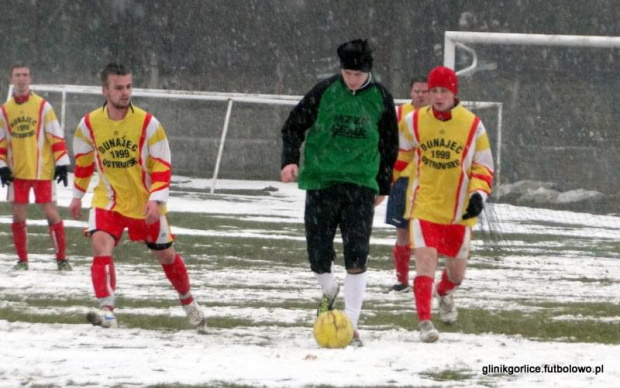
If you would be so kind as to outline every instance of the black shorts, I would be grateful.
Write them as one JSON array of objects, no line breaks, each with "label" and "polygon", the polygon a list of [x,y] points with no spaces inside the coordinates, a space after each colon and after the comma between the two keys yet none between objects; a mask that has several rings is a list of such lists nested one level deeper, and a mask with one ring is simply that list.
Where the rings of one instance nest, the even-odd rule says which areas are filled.
[{"label": "black shorts", "polygon": [[305,224],[308,255],[312,271],[319,274],[331,272],[331,265],[335,258],[334,239],[338,227],[340,227],[343,241],[345,269],[359,269],[362,273],[366,270],[374,212],[375,192],[370,188],[348,183],[339,183],[324,189],[307,191],[305,210]]},{"label": "black shorts", "polygon": [[409,180],[409,178],[400,178],[392,184],[386,207],[386,224],[393,225],[400,229],[408,229],[409,225],[409,219],[404,218],[404,214],[406,209],[407,191]]}]

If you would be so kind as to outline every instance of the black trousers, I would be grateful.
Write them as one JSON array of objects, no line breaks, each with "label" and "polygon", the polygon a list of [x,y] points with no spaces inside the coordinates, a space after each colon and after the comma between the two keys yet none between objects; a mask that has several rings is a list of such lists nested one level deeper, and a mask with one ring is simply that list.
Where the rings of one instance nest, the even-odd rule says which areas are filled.
[{"label": "black trousers", "polygon": [[339,183],[324,189],[307,191],[305,210],[305,224],[308,255],[312,271],[319,274],[331,272],[331,265],[335,258],[334,241],[337,228],[340,227],[343,241],[345,266],[347,270],[358,269],[362,272],[366,271],[374,211],[375,192],[370,188],[348,183]]}]

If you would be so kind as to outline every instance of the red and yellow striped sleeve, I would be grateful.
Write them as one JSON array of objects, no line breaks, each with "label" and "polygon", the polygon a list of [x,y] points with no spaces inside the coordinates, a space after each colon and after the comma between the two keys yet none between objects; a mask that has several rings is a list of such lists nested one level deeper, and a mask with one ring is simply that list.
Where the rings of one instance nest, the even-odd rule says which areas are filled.
[{"label": "red and yellow striped sleeve", "polygon": [[5,133],[5,129],[4,122],[3,120],[0,120],[0,167],[4,167],[8,166],[8,162],[7,159],[8,155],[7,140]]},{"label": "red and yellow striped sleeve", "polygon": [[94,153],[94,145],[93,140],[85,122],[88,116],[81,121],[76,130],[73,142],[73,149],[75,157],[74,180],[73,198],[82,198],[86,192],[90,183],[95,168]]},{"label": "red and yellow striped sleeve", "polygon": [[49,103],[46,102],[43,113],[43,123],[48,143],[51,145],[51,149],[55,165],[66,165],[70,164],[69,158],[62,128],[60,126],[54,111]]},{"label": "red and yellow striped sleeve", "polygon": [[146,171],[150,178],[150,188],[149,186],[150,195],[149,200],[153,200],[166,203],[168,201],[172,170],[171,163],[171,155],[167,138],[164,129],[154,117],[147,131],[147,146],[148,150],[146,162]]},{"label": "red and yellow striped sleeve", "polygon": [[392,178],[394,182],[401,177],[406,177],[405,170],[412,160],[413,158],[413,153],[408,149],[406,149],[405,144],[408,144],[411,140],[411,136],[406,123],[405,119],[407,115],[414,111],[413,104],[409,103],[397,107],[397,113],[399,136],[399,149],[396,162],[393,167],[393,174]]},{"label": "red and yellow striped sleeve", "polygon": [[481,193],[485,199],[491,194],[494,174],[494,164],[490,144],[486,130],[481,121],[476,129],[475,146],[475,152],[472,161],[470,179],[468,189],[469,193],[476,192]]}]

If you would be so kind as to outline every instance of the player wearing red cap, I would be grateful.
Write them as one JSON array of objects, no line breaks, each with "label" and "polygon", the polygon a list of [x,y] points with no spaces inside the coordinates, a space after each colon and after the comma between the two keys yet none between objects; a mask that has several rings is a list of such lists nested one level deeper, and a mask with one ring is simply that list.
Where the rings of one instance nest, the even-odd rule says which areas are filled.
[{"label": "player wearing red cap", "polygon": [[446,256],[446,266],[434,291],[439,300],[439,311],[442,322],[452,324],[456,322],[457,312],[453,298],[453,292],[463,281],[469,255],[471,231],[484,207],[484,203],[490,194],[494,171],[492,155],[486,130],[479,117],[463,107],[457,98],[458,90],[458,78],[454,71],[446,67],[433,68],[427,78],[430,96],[430,105],[408,115],[405,120],[411,136],[410,142],[401,142],[401,147],[413,150],[415,171],[411,183],[410,235],[416,263],[416,274],[413,284],[413,291],[420,330],[420,337],[423,342],[436,342],[440,336],[432,322],[431,308],[434,278],[439,255]]}]

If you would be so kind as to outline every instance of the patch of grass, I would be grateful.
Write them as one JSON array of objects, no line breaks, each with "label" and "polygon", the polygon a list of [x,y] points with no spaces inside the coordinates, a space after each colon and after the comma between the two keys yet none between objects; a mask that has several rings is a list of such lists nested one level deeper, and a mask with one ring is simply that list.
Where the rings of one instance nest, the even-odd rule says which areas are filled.
[{"label": "patch of grass", "polygon": [[[184,316],[174,317],[166,315],[144,315],[125,312],[121,312],[116,314],[122,327],[128,328],[172,332],[191,329]],[[0,308],[0,319],[10,322],[40,323],[47,324],[86,324],[85,314],[64,312],[61,314],[38,314],[32,310],[26,311],[9,308]],[[300,323],[290,323],[280,322],[276,320],[272,321],[265,321],[257,322],[253,320],[229,317],[208,316],[208,326],[214,328],[227,329],[241,327],[299,327]],[[309,322],[303,326],[311,327],[311,322]],[[263,341],[272,341],[265,337]]]},{"label": "patch of grass", "polygon": [[[589,342],[615,344],[620,344],[620,324],[593,320],[575,321],[571,320],[561,321],[551,319],[559,313],[549,310],[545,310],[528,313],[507,310],[499,311],[488,311],[480,309],[459,309],[459,321],[454,325],[445,325],[435,316],[434,322],[439,332],[460,332],[468,334],[491,334],[520,335],[531,340],[550,340],[570,342]],[[372,310],[374,314],[366,314],[361,316],[361,323],[368,326],[394,328],[399,327],[412,331],[418,331],[417,320],[414,310],[412,308],[398,311],[380,310]],[[605,306],[610,314],[614,314],[616,307],[610,304]],[[577,312],[564,312],[561,314],[580,314]],[[584,308],[581,314],[587,313]]]},{"label": "patch of grass", "polygon": [[210,263],[219,268],[226,266],[247,268],[265,261],[285,265],[307,265],[305,242],[300,241],[277,239],[270,240],[264,239],[253,239],[245,237],[229,237],[187,236],[178,236],[175,243],[176,249],[186,258],[188,263],[205,256],[211,258]]},{"label": "patch of grass", "polygon": [[435,372],[430,371],[426,372],[422,372],[421,375],[433,380],[438,381],[462,381],[469,380],[476,375],[469,370],[461,369],[446,369],[446,370]]},{"label": "patch of grass", "polygon": [[220,381],[210,381],[208,385],[201,384],[197,385],[175,384],[168,384],[170,383],[163,384],[149,385],[148,388],[255,388],[261,386],[251,385],[244,385],[228,383]]},{"label": "patch of grass", "polygon": [[283,233],[287,235],[297,236],[304,233],[304,228],[302,224],[283,222],[282,223],[257,221],[249,220],[239,216],[234,216],[227,214],[206,214],[200,213],[172,212],[167,214],[171,225],[190,229],[209,230],[237,230],[241,231],[254,230],[266,230],[272,233]]},{"label": "patch of grass", "polygon": [[66,307],[85,306],[89,306],[93,304],[93,299],[89,298],[74,298],[76,297],[69,298],[65,296],[38,294],[29,294],[27,295],[3,295],[3,301],[10,302],[23,303],[31,307],[46,308],[57,308]]},{"label": "patch of grass", "polygon": [[[50,309],[75,307],[82,308],[87,308],[96,307],[96,302],[94,298],[70,298],[47,295],[33,295],[29,294],[28,296],[6,295],[2,298],[5,302],[11,302],[20,304],[11,309],[19,310],[21,306],[31,308]],[[318,300],[293,300],[287,299],[287,300],[217,301],[202,301],[201,305],[206,308],[227,307],[257,308],[274,309],[296,309],[313,311],[316,307]],[[174,299],[148,298],[150,299],[131,299],[117,296],[117,306],[127,309],[139,309],[143,308],[166,309],[180,307],[178,300]],[[243,286],[248,290],[252,289],[265,290],[265,288]],[[3,311],[7,310],[0,309],[0,319],[3,319]],[[283,287],[273,286],[273,290],[283,289]]]},{"label": "patch of grass", "polygon": [[53,324],[74,324],[85,323],[85,319],[84,315],[78,314],[70,314],[66,313],[60,314],[35,314],[9,308],[0,308],[0,319],[12,322],[40,323]]},{"label": "patch of grass", "polygon": [[466,333],[479,334],[490,333],[512,335],[521,335],[526,338],[539,341],[552,340],[571,342],[590,342],[614,344],[620,344],[620,324],[604,322],[594,320],[588,321],[560,321],[552,319],[555,313],[547,310],[525,313],[521,311],[487,311],[475,309],[459,311],[459,322],[453,326],[438,324],[439,331],[456,332],[461,331]]},{"label": "patch of grass", "polygon": [[[359,385],[361,386],[355,385],[347,385],[347,388],[402,388],[400,387],[407,388],[416,388],[415,386],[409,385],[402,386],[402,385],[391,384],[389,385]],[[305,387],[312,388],[332,388],[339,387],[341,386],[337,386],[321,384],[319,385],[309,385]],[[429,388],[440,387],[439,385],[435,386],[431,386],[425,385],[422,387]]]},{"label": "patch of grass", "polygon": [[524,299],[521,304],[540,307],[554,311],[556,315],[580,315],[594,317],[620,317],[620,305],[609,303],[585,303],[581,302],[573,303],[547,302],[538,302],[534,303]]},{"label": "patch of grass", "polygon": [[586,283],[590,283],[597,284],[602,286],[606,286],[620,282],[620,280],[613,279],[609,278],[596,279],[583,276],[582,277],[574,278],[568,278],[564,277],[557,279],[559,280],[566,281],[570,281]]}]

